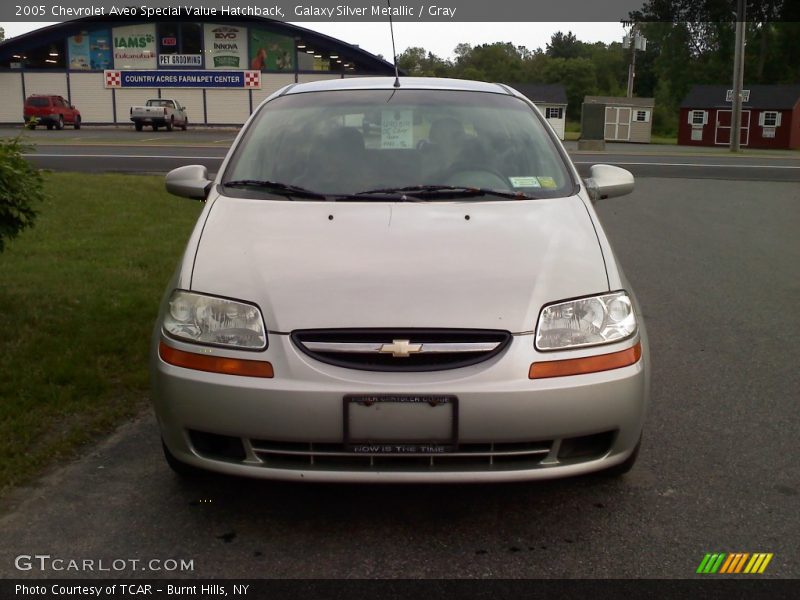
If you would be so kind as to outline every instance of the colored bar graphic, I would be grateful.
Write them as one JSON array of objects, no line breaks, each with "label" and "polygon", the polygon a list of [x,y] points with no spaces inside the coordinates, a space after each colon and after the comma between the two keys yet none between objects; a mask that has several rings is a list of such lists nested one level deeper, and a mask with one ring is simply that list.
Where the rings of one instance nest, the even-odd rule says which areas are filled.
[{"label": "colored bar graphic", "polygon": [[727,573],[731,566],[731,565],[736,559],[738,555],[736,554],[729,554],[727,559],[722,566],[722,567],[720,571],[722,573]]},{"label": "colored bar graphic", "polygon": [[759,574],[763,573],[773,556],[773,553],[769,553],[765,555],[764,561],[758,571]]},{"label": "colored bar graphic", "polygon": [[771,553],[748,553],[738,552],[729,554],[723,553],[706,553],[695,573],[704,574],[713,574],[717,573],[722,574],[762,574],[774,555]]}]

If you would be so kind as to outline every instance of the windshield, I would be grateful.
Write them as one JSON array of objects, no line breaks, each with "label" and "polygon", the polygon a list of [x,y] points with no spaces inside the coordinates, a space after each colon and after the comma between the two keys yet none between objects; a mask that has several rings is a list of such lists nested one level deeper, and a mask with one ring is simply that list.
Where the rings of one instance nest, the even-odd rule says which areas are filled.
[{"label": "windshield", "polygon": [[[505,197],[552,197],[572,194],[572,181],[562,159],[539,118],[528,104],[510,95],[469,91],[403,90],[350,90],[288,94],[263,105],[238,145],[222,181],[230,195],[253,197],[273,196],[277,184],[329,196],[375,193],[374,201],[391,200],[390,192],[404,190],[411,196],[416,188],[423,189],[430,199],[431,189],[448,188],[448,198],[454,197],[454,189],[473,188],[506,192]],[[260,190],[252,183],[265,183]],[[284,186],[283,196],[291,195]]]}]

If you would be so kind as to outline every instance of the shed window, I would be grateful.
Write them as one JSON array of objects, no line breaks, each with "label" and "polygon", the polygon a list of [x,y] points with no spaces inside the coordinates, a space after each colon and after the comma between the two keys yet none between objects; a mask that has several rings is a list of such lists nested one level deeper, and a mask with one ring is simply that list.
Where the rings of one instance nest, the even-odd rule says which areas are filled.
[{"label": "shed window", "polygon": [[764,127],[776,127],[780,125],[780,113],[777,111],[763,111],[760,116],[760,125]]},{"label": "shed window", "polygon": [[646,110],[636,110],[636,116],[635,120],[638,122],[645,122],[645,123],[650,121],[650,111]]},{"label": "shed window", "polygon": [[563,118],[563,107],[546,107],[546,118],[551,119],[559,119]]},{"label": "shed window", "polygon": [[693,125],[703,125],[707,124],[707,111],[699,110],[694,110],[689,112],[689,123]]}]

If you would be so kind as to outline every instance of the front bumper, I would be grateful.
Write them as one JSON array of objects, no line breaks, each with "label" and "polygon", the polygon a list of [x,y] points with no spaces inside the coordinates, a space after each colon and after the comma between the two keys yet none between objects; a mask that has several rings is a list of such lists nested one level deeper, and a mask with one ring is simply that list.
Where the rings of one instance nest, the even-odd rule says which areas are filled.
[{"label": "front bumper", "polygon": [[[649,395],[648,356],[645,338],[604,347],[598,354],[625,349],[641,340],[644,351],[638,363],[618,369],[585,375],[529,380],[528,370],[532,361],[590,355],[591,349],[548,355],[534,352],[531,335],[516,336],[502,354],[474,366],[445,371],[402,373],[358,371],[320,363],[299,352],[286,335],[271,335],[269,350],[259,354],[205,349],[214,354],[271,361],[276,374],[272,379],[232,376],[190,370],[167,364],[158,355],[159,335],[155,335],[152,356],[153,401],[164,441],[172,454],[183,463],[222,473],[272,479],[330,482],[478,482],[547,479],[589,473],[619,464],[631,455],[640,437]],[[458,448],[455,454],[416,454],[412,456],[355,455],[342,446],[344,431],[343,398],[349,394],[452,395],[458,398]],[[232,438],[243,453],[239,457],[216,453],[198,445],[198,433]],[[563,450],[577,439],[601,440],[595,452],[567,456]],[[182,350],[198,352],[198,347],[169,340],[168,344]]]}]

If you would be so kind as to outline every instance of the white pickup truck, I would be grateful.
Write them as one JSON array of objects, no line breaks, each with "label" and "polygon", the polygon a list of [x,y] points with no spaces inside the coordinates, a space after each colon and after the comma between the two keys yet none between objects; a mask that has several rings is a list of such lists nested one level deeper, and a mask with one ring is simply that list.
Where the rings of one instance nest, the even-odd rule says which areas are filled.
[{"label": "white pickup truck", "polygon": [[145,125],[152,125],[153,131],[157,131],[159,127],[164,126],[169,132],[175,127],[180,127],[184,132],[187,128],[188,120],[185,107],[181,106],[179,102],[173,99],[161,98],[148,99],[144,106],[132,106],[130,109],[130,119],[134,124],[136,130],[141,131]]}]

